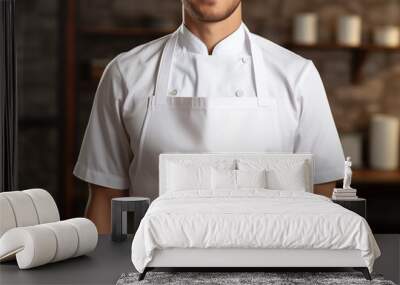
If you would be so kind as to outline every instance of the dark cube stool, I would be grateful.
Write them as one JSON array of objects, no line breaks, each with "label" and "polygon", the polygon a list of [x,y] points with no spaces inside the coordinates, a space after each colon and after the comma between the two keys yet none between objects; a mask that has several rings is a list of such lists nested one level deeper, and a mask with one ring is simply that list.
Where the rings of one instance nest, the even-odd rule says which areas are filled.
[{"label": "dark cube stool", "polygon": [[113,198],[111,202],[112,214],[111,212],[112,232],[112,236],[111,234],[112,241],[124,241],[127,237],[128,234],[135,234],[137,230],[141,220],[144,216],[150,204],[150,199],[143,197],[121,197],[119,198]]}]

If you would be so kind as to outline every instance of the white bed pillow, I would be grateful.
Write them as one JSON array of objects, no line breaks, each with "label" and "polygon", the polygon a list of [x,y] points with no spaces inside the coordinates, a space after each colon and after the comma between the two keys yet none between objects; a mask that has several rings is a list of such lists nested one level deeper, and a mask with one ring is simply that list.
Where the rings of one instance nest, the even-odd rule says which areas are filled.
[{"label": "white bed pillow", "polygon": [[287,170],[287,172],[282,172],[275,170],[268,171],[267,175],[268,183],[268,188],[272,190],[283,190],[296,191],[300,191],[307,192],[306,184],[307,186],[307,178],[303,171],[302,167],[297,167],[299,168]]},{"label": "white bed pillow", "polygon": [[270,159],[256,159],[252,160],[246,159],[241,159],[237,161],[239,170],[251,170],[260,169],[258,170],[267,169],[267,188],[273,190],[305,191],[307,191],[308,187],[312,181],[309,181],[309,178],[311,169],[306,161],[293,159],[294,160]]},{"label": "white bed pillow", "polygon": [[216,191],[227,190],[234,191],[243,188],[267,188],[267,173],[265,169],[261,170],[238,170],[222,169],[218,169],[212,168],[212,189]]},{"label": "white bed pillow", "polygon": [[173,163],[169,163],[167,171],[167,187],[168,191],[177,191],[194,190],[211,189],[211,167],[203,166],[186,165],[182,164]]},{"label": "white bed pillow", "polygon": [[305,170],[306,166],[304,163],[299,163],[288,169],[280,170],[275,169],[267,171],[268,188],[274,190],[304,191],[305,192],[307,191],[308,177]]},{"label": "white bed pillow", "polygon": [[267,171],[264,169],[260,170],[236,170],[236,174],[237,188],[268,188],[268,180]]},{"label": "white bed pillow", "polygon": [[234,190],[236,189],[236,170],[226,169],[218,169],[212,168],[212,189],[215,190],[225,189]]}]

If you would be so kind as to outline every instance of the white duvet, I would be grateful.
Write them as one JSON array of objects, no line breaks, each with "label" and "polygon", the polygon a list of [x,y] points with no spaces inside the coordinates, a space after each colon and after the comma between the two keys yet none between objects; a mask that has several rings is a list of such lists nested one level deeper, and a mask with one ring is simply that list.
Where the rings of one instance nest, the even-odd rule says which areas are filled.
[{"label": "white duvet", "polygon": [[245,248],[336,249],[359,249],[367,267],[372,272],[374,260],[380,255],[380,251],[365,219],[322,196],[304,192],[248,189],[239,191],[211,193],[192,191],[183,191],[168,193],[156,199],[151,205],[140,225],[132,243],[132,261],[136,269],[141,273],[151,260],[155,249],[176,248]]}]

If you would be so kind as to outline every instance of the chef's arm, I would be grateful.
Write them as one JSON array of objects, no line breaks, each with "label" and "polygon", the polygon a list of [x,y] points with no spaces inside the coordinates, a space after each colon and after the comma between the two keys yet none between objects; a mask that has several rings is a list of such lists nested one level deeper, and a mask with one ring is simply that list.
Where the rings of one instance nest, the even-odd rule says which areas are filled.
[{"label": "chef's arm", "polygon": [[319,184],[315,184],[314,187],[314,193],[317,194],[325,196],[330,198],[332,196],[333,190],[333,189],[336,185],[336,181],[332,181],[334,182],[330,182]]},{"label": "chef's arm", "polygon": [[119,190],[105,187],[93,184],[89,184],[89,195],[87,204],[85,212],[85,216],[91,220],[96,226],[99,234],[107,234],[111,233],[111,200],[112,198],[128,196],[128,190]]}]

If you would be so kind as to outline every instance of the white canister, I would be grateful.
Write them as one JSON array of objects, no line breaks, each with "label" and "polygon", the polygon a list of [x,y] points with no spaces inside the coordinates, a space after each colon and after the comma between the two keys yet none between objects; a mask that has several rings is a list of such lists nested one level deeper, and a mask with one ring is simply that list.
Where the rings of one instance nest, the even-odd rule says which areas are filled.
[{"label": "white canister", "polygon": [[399,46],[400,40],[400,31],[399,27],[395,26],[381,26],[383,27],[378,27],[374,29],[373,37],[374,43],[375,45],[385,47],[395,47]]},{"label": "white canister", "polygon": [[340,16],[337,22],[337,43],[341,45],[350,46],[358,46],[361,44],[362,34],[362,24],[361,17],[357,15],[343,15],[345,16]]},{"label": "white canister", "polygon": [[399,152],[399,119],[395,117],[386,115],[379,114],[373,116],[371,120],[370,129],[370,164],[372,168],[382,170],[394,170],[398,168]]},{"label": "white canister", "polygon": [[294,43],[306,45],[312,45],[317,43],[317,37],[318,33],[317,24],[317,15],[313,13],[301,13],[303,14],[296,15],[294,19],[293,25],[293,39]]}]

